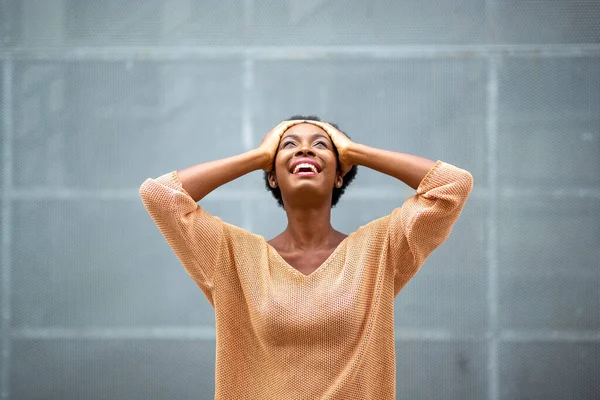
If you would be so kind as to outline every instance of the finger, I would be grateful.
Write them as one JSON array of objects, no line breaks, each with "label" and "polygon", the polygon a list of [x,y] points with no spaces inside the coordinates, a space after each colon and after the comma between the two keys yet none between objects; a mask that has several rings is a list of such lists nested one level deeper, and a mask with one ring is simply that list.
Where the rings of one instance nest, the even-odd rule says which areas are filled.
[{"label": "finger", "polygon": [[295,123],[295,121],[282,121],[278,126],[279,130],[283,129],[287,129],[289,127],[294,125]]},{"label": "finger", "polygon": [[283,121],[277,125],[273,130],[273,132],[275,132],[277,136],[281,137],[285,131],[298,122],[294,121]]},{"label": "finger", "polygon": [[298,124],[305,123],[308,121],[304,120],[289,120],[291,121],[287,121],[289,122],[289,126],[297,125]]},{"label": "finger", "polygon": [[305,122],[318,126],[323,127],[323,122],[319,121],[312,120],[308,120]]},{"label": "finger", "polygon": [[289,120],[287,121],[283,121],[282,124],[281,122],[283,131],[284,131],[295,125],[306,122],[305,120]]},{"label": "finger", "polygon": [[342,131],[335,127],[329,123],[328,122],[324,122],[324,124],[331,132],[335,132],[336,135],[340,135],[342,137],[349,139],[345,132]]},{"label": "finger", "polygon": [[321,128],[322,129],[331,136],[332,135],[331,128],[334,128],[328,124],[324,123],[320,121],[316,121],[308,120],[307,123],[310,123]]}]

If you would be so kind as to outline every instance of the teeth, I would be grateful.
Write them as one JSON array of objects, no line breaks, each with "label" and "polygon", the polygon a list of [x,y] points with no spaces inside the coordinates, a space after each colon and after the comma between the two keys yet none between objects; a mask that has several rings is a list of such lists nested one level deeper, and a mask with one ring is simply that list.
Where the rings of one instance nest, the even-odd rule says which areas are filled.
[{"label": "teeth", "polygon": [[310,168],[315,174],[319,172],[317,171],[316,167],[313,164],[307,163],[303,163],[296,165],[296,166],[293,171],[293,174],[296,174],[300,168]]}]

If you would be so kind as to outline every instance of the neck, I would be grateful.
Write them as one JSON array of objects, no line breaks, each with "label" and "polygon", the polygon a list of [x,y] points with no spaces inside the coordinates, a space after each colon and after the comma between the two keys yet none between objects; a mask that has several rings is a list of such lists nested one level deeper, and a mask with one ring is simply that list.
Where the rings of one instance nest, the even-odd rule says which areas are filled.
[{"label": "neck", "polygon": [[329,246],[332,236],[335,231],[331,225],[330,219],[331,213],[331,205],[328,203],[312,207],[299,207],[290,206],[286,207],[286,212],[288,221],[288,225],[283,233],[288,239],[288,243],[291,248],[300,250],[313,249]]}]

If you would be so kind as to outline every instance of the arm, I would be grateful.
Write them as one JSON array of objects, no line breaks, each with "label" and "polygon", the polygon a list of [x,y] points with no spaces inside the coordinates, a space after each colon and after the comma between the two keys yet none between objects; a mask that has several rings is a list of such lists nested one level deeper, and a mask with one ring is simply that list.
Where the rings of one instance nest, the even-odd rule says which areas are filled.
[{"label": "arm", "polygon": [[367,167],[397,178],[416,190],[421,182],[428,172],[432,169],[436,162],[419,156],[379,149],[356,143],[352,143],[347,150],[347,158],[352,165],[359,165]]},{"label": "arm", "polygon": [[176,172],[183,186],[196,203],[198,201],[217,188],[250,172],[261,169],[267,171],[271,169],[272,163],[278,147],[280,139],[283,133],[293,125],[304,122],[305,121],[284,121],[278,125],[267,134],[259,147],[242,154],[218,160],[199,164]]},{"label": "arm", "polygon": [[423,179],[437,162],[419,156],[379,149],[356,143],[352,141],[343,133],[328,123],[317,121],[306,121],[323,128],[331,138],[338,152],[342,173],[343,176],[349,171],[352,165],[359,165],[367,167],[397,178],[416,190]]},{"label": "arm", "polygon": [[430,253],[447,239],[464,206],[473,186],[473,176],[467,171],[439,160],[434,161],[418,156],[378,149],[352,142],[342,133],[329,124],[309,121],[321,127],[329,134],[338,151],[343,175],[355,164],[366,166],[399,179],[416,190],[416,194],[409,198],[389,215],[371,223],[381,225],[386,230],[387,262],[393,268],[395,295],[414,276]]},{"label": "arm", "polygon": [[431,252],[446,240],[461,212],[473,186],[473,177],[469,172],[444,162],[431,160],[414,155],[378,149],[360,144],[350,143],[346,151],[346,159],[351,163],[365,166],[399,179],[416,190],[416,194],[404,202],[402,206],[393,211],[390,220],[390,248],[395,260],[399,260],[410,254],[410,260],[404,259],[396,268],[396,272],[405,276],[413,276]]},{"label": "arm", "polygon": [[141,184],[139,191],[144,206],[160,231],[188,273],[203,291],[212,305],[215,271],[221,266],[233,262],[224,246],[229,230],[233,227],[228,227],[218,218],[209,214],[196,202],[221,185],[237,178],[246,173],[261,168],[269,170],[281,135],[286,128],[292,125],[288,122],[279,125],[266,136],[259,148],[236,156],[201,164],[179,171],[173,171],[156,178],[149,178]]},{"label": "arm", "polygon": [[267,163],[266,154],[262,153],[256,148],[245,153],[230,157],[200,164],[176,171],[183,186],[196,203],[215,189],[250,172],[260,169]]}]

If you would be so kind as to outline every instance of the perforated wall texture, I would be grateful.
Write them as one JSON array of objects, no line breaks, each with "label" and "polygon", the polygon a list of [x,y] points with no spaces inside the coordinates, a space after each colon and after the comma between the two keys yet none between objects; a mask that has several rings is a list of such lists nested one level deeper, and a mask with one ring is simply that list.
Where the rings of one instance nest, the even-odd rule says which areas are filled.
[{"label": "perforated wall texture", "polygon": [[[451,0],[417,1],[375,0],[152,0],[54,1],[2,0],[0,6],[0,218],[1,399],[210,399],[214,397],[215,312],[181,265],[141,205],[137,188],[145,179],[210,160],[238,154],[257,146],[270,128],[293,114],[315,114],[336,123],[358,143],[450,162],[473,173],[474,191],[447,241],[430,256],[418,274],[396,298],[397,398],[435,400],[600,399],[600,2],[579,0],[499,1]],[[207,210],[225,221],[271,239],[285,228],[286,216],[266,190],[260,170],[216,190],[201,201]],[[333,226],[346,234],[400,206],[414,191],[396,179],[363,168],[332,213]]]}]

